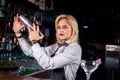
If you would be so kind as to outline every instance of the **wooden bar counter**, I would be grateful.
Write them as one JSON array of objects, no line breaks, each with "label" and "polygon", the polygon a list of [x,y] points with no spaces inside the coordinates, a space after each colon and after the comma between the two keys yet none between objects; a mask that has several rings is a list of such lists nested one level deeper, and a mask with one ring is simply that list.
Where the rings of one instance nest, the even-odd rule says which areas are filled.
[{"label": "wooden bar counter", "polygon": [[0,71],[0,80],[52,80],[50,79],[45,79],[43,78],[44,74],[45,73],[41,72],[28,76],[20,76],[6,72],[4,72]]},{"label": "wooden bar counter", "polygon": [[17,76],[17,75],[6,72],[4,72],[0,71],[0,80],[23,80],[23,77]]}]

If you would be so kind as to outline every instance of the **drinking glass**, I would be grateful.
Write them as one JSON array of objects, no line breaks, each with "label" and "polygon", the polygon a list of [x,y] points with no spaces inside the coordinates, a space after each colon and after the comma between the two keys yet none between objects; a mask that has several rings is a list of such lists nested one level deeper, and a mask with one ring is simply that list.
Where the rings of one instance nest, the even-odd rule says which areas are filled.
[{"label": "drinking glass", "polygon": [[91,75],[98,67],[101,63],[102,63],[100,57],[99,59],[93,60],[81,60],[81,66],[83,69],[86,75],[86,80],[90,80]]}]

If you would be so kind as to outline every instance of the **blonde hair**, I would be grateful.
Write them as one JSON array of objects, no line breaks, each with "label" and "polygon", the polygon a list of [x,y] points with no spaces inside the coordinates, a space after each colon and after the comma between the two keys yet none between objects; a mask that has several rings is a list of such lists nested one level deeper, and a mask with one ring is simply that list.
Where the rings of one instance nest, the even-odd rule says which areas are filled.
[{"label": "blonde hair", "polygon": [[[69,15],[62,14],[58,16],[55,21],[55,27],[56,31],[57,29],[58,24],[61,19],[66,19],[67,20],[69,25],[71,26],[72,30],[72,35],[70,39],[70,43],[74,42],[78,42],[78,33],[79,33],[78,29],[78,25],[77,21],[73,16]],[[56,32],[56,36],[57,42],[61,42],[61,41],[58,36]]]}]

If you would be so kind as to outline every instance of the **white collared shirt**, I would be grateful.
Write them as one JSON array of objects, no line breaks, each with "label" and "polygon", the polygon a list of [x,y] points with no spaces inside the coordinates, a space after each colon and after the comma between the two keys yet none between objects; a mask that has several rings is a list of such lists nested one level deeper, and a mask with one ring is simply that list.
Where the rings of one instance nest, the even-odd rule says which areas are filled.
[{"label": "white collared shirt", "polygon": [[[20,44],[19,42],[21,48],[26,55],[34,57],[38,62],[42,68],[46,70],[51,69],[61,68],[64,67],[65,74],[66,80],[75,80],[77,70],[78,70],[80,63],[82,54],[82,50],[80,45],[77,42],[71,43],[66,47],[67,46],[62,46],[56,51],[58,52],[56,52],[54,57],[49,57],[53,54],[57,47],[54,47],[54,44],[47,47],[42,47],[38,44],[40,43],[37,43],[33,45],[32,46],[27,43],[25,39],[24,42],[23,40]],[[62,51],[63,50],[65,51]]]}]

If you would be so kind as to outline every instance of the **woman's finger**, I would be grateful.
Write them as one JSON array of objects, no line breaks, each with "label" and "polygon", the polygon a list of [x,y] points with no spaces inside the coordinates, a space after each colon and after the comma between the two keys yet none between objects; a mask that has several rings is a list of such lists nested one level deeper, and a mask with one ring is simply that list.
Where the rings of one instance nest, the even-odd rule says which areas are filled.
[{"label": "woman's finger", "polygon": [[37,26],[37,32],[39,32],[39,26]]},{"label": "woman's finger", "polygon": [[21,27],[25,29],[25,25],[24,27],[23,23]]},{"label": "woman's finger", "polygon": [[17,18],[19,18],[19,14],[17,14]]},{"label": "woman's finger", "polygon": [[14,21],[18,21],[19,15],[18,14],[14,17]]},{"label": "woman's finger", "polygon": [[31,28],[30,27],[27,27],[28,29],[29,34],[31,32]]},{"label": "woman's finger", "polygon": [[35,23],[33,23],[33,29],[35,32],[36,28]]}]

